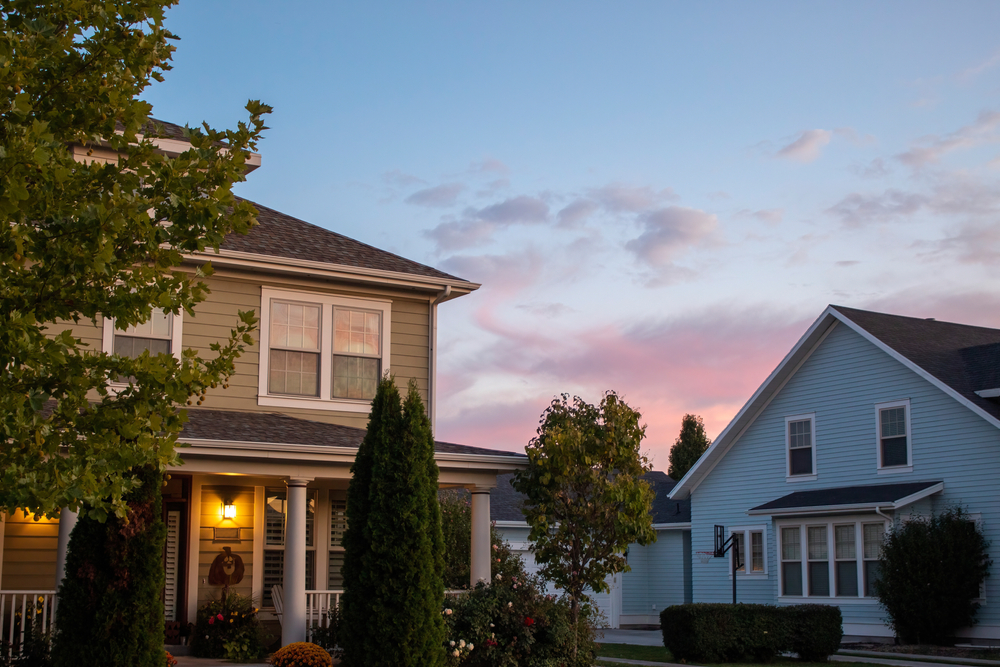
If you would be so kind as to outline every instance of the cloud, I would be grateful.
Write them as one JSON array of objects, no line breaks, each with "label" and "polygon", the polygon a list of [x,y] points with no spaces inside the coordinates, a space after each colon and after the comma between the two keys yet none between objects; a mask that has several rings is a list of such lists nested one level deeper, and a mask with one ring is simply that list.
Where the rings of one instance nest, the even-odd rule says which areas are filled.
[{"label": "cloud", "polygon": [[569,313],[574,312],[574,309],[562,303],[546,302],[530,302],[516,305],[515,308],[525,311],[533,315],[550,319],[556,318]]},{"label": "cloud", "polygon": [[816,160],[820,155],[823,147],[831,141],[832,133],[828,130],[814,129],[801,132],[793,141],[777,151],[776,157],[807,163]]},{"label": "cloud", "polygon": [[434,207],[447,207],[454,204],[458,196],[466,187],[459,183],[448,183],[417,191],[405,199],[405,203],[423,206]]},{"label": "cloud", "polygon": [[985,72],[995,67],[1000,64],[1000,49],[991,56],[985,60],[975,65],[964,70],[957,75],[957,79],[963,82],[968,82],[976,78]]},{"label": "cloud", "polygon": [[675,201],[678,197],[670,187],[657,190],[647,186],[637,187],[620,184],[611,184],[602,187],[589,190],[588,195],[608,211],[615,212],[630,212],[635,213],[645,211],[666,201]]},{"label": "cloud", "polygon": [[537,284],[541,276],[545,262],[537,252],[529,249],[515,251],[505,254],[457,255],[447,258],[441,262],[442,269],[484,285],[483,290],[492,292],[494,296],[510,296],[529,286]]},{"label": "cloud", "polygon": [[518,224],[531,224],[545,222],[549,213],[549,206],[539,198],[522,195],[507,199],[502,202],[488,206],[472,213],[471,217],[503,225]]},{"label": "cloud", "polygon": [[486,158],[481,161],[471,163],[467,171],[472,174],[492,174],[507,175],[510,171],[509,167],[500,160],[493,158]]},{"label": "cloud", "polygon": [[518,196],[478,209],[470,207],[464,211],[462,219],[443,222],[433,229],[423,231],[422,234],[436,243],[439,252],[452,252],[488,242],[496,231],[515,224],[538,224],[548,221],[549,205],[539,198],[526,196]]},{"label": "cloud", "polygon": [[730,194],[724,191],[715,191],[707,193],[707,197],[712,201],[727,200],[731,198]]},{"label": "cloud", "polygon": [[1000,140],[1000,112],[983,111],[972,124],[964,126],[953,132],[942,136],[932,135],[925,137],[909,150],[894,156],[898,161],[913,168],[919,168],[937,162],[946,154],[957,150],[971,148]]},{"label": "cloud", "polygon": [[928,203],[928,196],[890,189],[880,194],[870,195],[851,193],[827,210],[840,219],[843,224],[849,227],[858,227],[871,222],[884,222],[915,214]]},{"label": "cloud", "polygon": [[772,225],[778,224],[783,221],[784,209],[778,208],[773,209],[765,209],[753,211],[748,209],[743,209],[734,214],[739,217],[751,217],[760,221]]},{"label": "cloud", "polygon": [[421,231],[422,235],[434,241],[438,248],[439,252],[450,252],[485,243],[491,238],[496,226],[487,222],[477,221],[452,221],[443,223],[432,229]]},{"label": "cloud", "polygon": [[714,233],[718,225],[718,220],[716,216],[697,209],[677,206],[671,206],[643,214],[641,218],[644,230],[640,236],[627,242],[624,246],[646,264],[656,267],[661,267],[669,264],[679,255],[692,246],[703,242]]},{"label": "cloud", "polygon": [[883,158],[874,158],[866,166],[854,165],[849,169],[857,175],[863,178],[877,178],[886,176],[890,173],[890,169]]},{"label": "cloud", "polygon": [[861,262],[857,260],[841,260],[835,262],[835,266],[839,268],[843,268],[852,267],[860,264]]},{"label": "cloud", "polygon": [[577,199],[566,206],[557,213],[557,218],[561,227],[572,227],[586,219],[599,209],[597,202],[585,199]]},{"label": "cloud", "polygon": [[876,138],[872,135],[859,133],[855,128],[849,127],[841,127],[833,129],[833,134],[844,139],[857,146],[867,146],[876,143]]},{"label": "cloud", "polygon": [[382,173],[382,181],[393,187],[411,187],[414,185],[427,183],[425,181],[417,177],[397,169]]},{"label": "cloud", "polygon": [[993,224],[974,224],[970,223],[961,226],[949,236],[938,243],[938,248],[942,251],[956,253],[959,262],[974,264],[982,264],[995,267],[1000,259],[1000,226]]}]

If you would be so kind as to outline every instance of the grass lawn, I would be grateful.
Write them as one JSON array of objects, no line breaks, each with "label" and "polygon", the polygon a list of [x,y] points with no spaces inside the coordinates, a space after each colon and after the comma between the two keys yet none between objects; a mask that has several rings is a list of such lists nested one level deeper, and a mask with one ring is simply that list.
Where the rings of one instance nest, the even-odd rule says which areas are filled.
[{"label": "grass lawn", "polygon": [[[624,644],[601,643],[598,652],[597,664],[608,667],[622,664],[601,660],[602,657],[621,658],[654,662],[674,662],[667,648],[660,646],[640,646]],[[824,663],[801,662],[795,659],[779,657],[773,662],[767,664],[771,667],[832,667],[841,663],[828,662]],[[710,667],[756,667],[751,663],[740,663],[738,664],[714,664]],[[849,663],[849,667],[886,667],[883,665],[878,665],[867,663]]]}]

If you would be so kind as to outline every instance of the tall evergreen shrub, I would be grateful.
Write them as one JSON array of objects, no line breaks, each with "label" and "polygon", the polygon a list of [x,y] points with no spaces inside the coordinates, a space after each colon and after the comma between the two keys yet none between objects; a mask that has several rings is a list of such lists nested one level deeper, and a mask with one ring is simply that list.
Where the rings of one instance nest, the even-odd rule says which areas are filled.
[{"label": "tall evergreen shrub", "polygon": [[444,665],[444,626],[441,614],[443,595],[443,544],[437,495],[438,470],[433,457],[433,437],[425,409],[414,384],[410,384],[405,404],[400,405],[400,398],[391,377],[380,382],[370,418],[368,432],[356,459],[348,495],[348,529],[345,540],[343,643],[346,663],[351,667],[407,667]]},{"label": "tall evergreen shrub", "polygon": [[104,523],[88,518],[85,509],[71,535],[67,553],[66,576],[58,591],[58,609],[52,655],[54,667],[78,667],[82,665],[100,665],[104,667],[161,667],[164,663],[164,610],[161,598],[164,581],[162,561],[166,530],[161,517],[161,490],[163,475],[153,466],[136,471],[142,485],[125,495],[129,510],[126,520],[110,515]]}]

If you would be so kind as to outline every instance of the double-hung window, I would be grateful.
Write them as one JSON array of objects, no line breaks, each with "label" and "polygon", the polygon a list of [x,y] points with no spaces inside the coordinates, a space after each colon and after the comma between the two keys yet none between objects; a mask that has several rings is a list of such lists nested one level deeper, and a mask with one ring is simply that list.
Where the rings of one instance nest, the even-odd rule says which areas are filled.
[{"label": "double-hung window", "polygon": [[874,585],[879,578],[880,558],[882,545],[884,537],[885,527],[883,522],[863,524],[863,554],[864,592],[865,596],[871,597],[875,596]]},{"label": "double-hung window", "polygon": [[[145,351],[151,355],[170,354],[180,358],[182,346],[182,313],[174,315],[159,308],[153,308],[147,321],[120,329],[116,328],[115,319],[104,318],[103,326],[102,347],[104,352],[134,359],[139,357]],[[115,383],[124,384],[128,381],[117,379]]]},{"label": "double-hung window", "polygon": [[786,474],[789,481],[810,480],[816,478],[815,433],[815,414],[810,414],[785,417],[786,450],[787,464]]},{"label": "double-hung window", "polygon": [[781,596],[818,597],[870,602],[874,595],[873,585],[878,576],[879,560],[885,528],[885,520],[875,521],[849,517],[827,523],[782,521],[777,530],[779,541],[778,549],[781,557]]},{"label": "double-hung window", "polygon": [[909,400],[904,400],[876,405],[877,423],[877,450],[878,472],[882,473],[901,472],[908,472],[912,470],[912,451]]},{"label": "double-hung window", "polygon": [[266,288],[262,291],[261,318],[261,351],[258,401],[260,405],[362,412],[368,411],[380,378],[389,369],[391,303],[387,301],[352,298],[326,294],[312,294]]},{"label": "double-hung window", "polygon": [[729,550],[730,562],[730,573],[732,569],[732,560],[737,543],[738,544],[740,559],[740,567],[736,568],[739,574],[760,575],[766,575],[765,526],[734,526],[730,530],[735,546]]}]

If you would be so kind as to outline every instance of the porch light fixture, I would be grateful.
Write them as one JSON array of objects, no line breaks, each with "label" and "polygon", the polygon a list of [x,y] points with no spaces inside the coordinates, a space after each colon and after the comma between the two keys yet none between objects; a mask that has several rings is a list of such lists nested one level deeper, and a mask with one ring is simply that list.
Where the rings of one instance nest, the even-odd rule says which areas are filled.
[{"label": "porch light fixture", "polygon": [[231,501],[226,501],[223,505],[223,519],[234,519],[236,516],[236,511],[235,504]]}]

